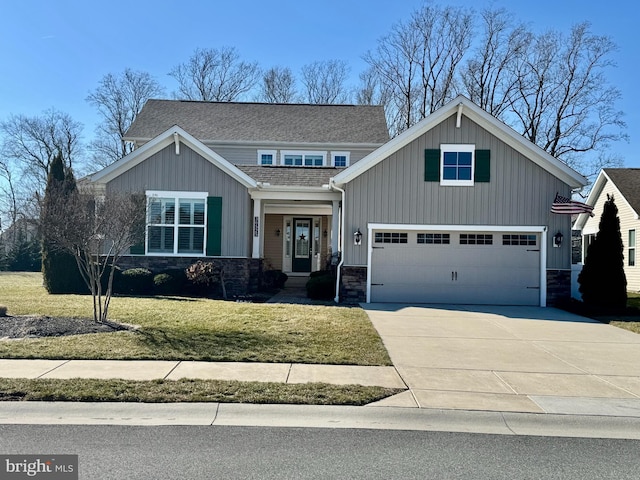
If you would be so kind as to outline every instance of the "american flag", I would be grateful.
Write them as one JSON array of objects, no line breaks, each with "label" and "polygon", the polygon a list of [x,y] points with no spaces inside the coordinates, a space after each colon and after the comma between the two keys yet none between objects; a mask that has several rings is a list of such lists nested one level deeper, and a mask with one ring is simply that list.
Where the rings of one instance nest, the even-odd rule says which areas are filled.
[{"label": "american flag", "polygon": [[570,198],[562,196],[557,193],[551,208],[551,213],[572,215],[575,214],[587,213],[593,217],[593,206],[591,206],[581,202],[575,201]]}]

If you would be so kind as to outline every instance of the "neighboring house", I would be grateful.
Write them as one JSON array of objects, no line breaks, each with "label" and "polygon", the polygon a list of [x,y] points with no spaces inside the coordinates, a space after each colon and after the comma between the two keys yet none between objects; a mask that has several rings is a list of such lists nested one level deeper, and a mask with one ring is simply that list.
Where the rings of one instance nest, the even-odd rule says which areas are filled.
[{"label": "neighboring house", "polygon": [[[326,268],[331,253],[341,252],[338,276],[341,299],[382,302],[544,305],[570,293],[570,216],[549,213],[556,194],[567,196],[587,183],[584,178],[461,95],[394,139],[389,140],[382,107],[148,101],[126,136],[138,147],[131,154],[91,177],[99,188],[117,191],[145,191],[149,200],[145,245],[134,247],[126,260],[130,265],[185,266],[196,258],[214,257],[225,264],[225,276],[233,273],[235,292],[253,289],[261,269],[276,268],[295,276]],[[554,247],[558,232],[567,240]]]},{"label": "neighboring house", "polygon": [[583,261],[586,256],[587,248],[598,232],[600,219],[603,212],[603,207],[608,195],[613,195],[618,211],[622,239],[624,247],[624,268],[627,281],[627,290],[632,291],[640,291],[640,266],[636,265],[640,261],[640,257],[636,255],[636,235],[640,234],[640,169],[632,168],[607,168],[600,172],[591,190],[586,203],[594,207],[592,217],[586,214],[580,215],[576,221],[575,228],[582,231]]}]

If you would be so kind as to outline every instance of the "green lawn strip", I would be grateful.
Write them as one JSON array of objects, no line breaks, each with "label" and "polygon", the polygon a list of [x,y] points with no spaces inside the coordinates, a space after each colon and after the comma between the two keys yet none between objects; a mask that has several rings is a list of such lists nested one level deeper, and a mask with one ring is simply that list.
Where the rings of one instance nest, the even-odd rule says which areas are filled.
[{"label": "green lawn strip", "polygon": [[[281,362],[367,365],[392,365],[380,338],[362,309],[355,307],[240,303],[207,299],[162,297],[123,297],[113,297],[110,312],[110,319],[139,326],[139,330],[104,334],[94,334],[0,342],[0,358],[85,359],[126,359]],[[41,275],[37,273],[6,273],[0,273],[0,303],[7,306],[10,315],[40,314],[50,316],[65,316],[90,319],[92,315],[90,296],[77,295],[50,295],[43,289]]]},{"label": "green lawn strip", "polygon": [[208,402],[276,404],[335,405],[364,405],[401,392],[404,390],[370,386],[348,385],[333,385],[322,383],[288,384],[265,382],[248,382],[186,379],[174,381],[167,380],[139,381],[116,379],[107,380],[87,379],[19,379],[0,378],[0,401],[59,401],[82,402],[134,402],[157,403],[184,402]]},{"label": "green lawn strip", "polygon": [[591,309],[580,302],[573,301],[567,304],[567,310],[573,313],[583,316],[624,329],[640,334],[640,293],[627,292],[627,311],[622,314],[607,314]]}]

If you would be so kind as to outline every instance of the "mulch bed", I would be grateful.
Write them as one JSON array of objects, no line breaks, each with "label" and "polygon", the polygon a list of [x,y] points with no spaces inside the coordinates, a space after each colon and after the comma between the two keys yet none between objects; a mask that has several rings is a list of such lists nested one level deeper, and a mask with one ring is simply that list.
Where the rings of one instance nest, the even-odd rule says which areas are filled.
[{"label": "mulch bed", "polygon": [[97,323],[90,319],[83,319],[63,317],[52,317],[40,315],[26,315],[24,316],[10,316],[0,317],[0,339],[10,339],[31,338],[50,337],[97,333],[109,333],[117,331],[134,329],[132,326],[121,324],[115,322],[101,323]]}]

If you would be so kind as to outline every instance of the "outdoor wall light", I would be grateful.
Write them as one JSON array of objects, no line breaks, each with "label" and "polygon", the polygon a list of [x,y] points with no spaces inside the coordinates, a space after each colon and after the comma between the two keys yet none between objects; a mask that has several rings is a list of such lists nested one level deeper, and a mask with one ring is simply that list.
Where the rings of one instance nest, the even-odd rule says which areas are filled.
[{"label": "outdoor wall light", "polygon": [[562,233],[559,230],[553,237],[553,246],[557,248],[561,246],[562,245],[563,237]]},{"label": "outdoor wall light", "polygon": [[359,228],[354,233],[354,245],[358,245],[357,246],[361,245],[362,237],[362,233]]},{"label": "outdoor wall light", "polygon": [[327,230],[325,229],[323,232],[323,237],[326,238],[328,234]]},{"label": "outdoor wall light", "polygon": [[280,236],[281,232],[280,228],[275,230],[275,234],[278,238]]}]

